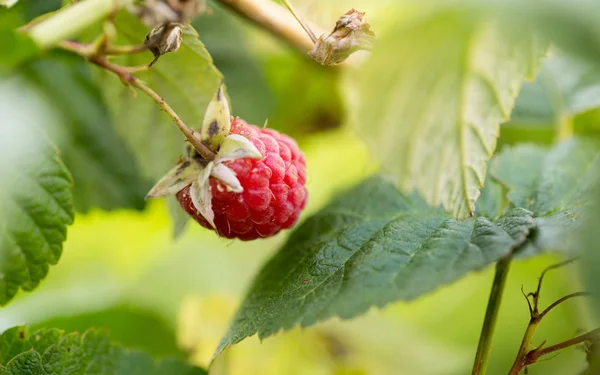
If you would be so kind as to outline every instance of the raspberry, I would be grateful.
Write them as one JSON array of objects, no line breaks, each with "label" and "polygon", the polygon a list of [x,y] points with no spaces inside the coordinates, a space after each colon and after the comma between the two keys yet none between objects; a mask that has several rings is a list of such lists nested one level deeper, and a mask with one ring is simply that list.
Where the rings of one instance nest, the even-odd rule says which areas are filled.
[{"label": "raspberry", "polygon": [[209,179],[215,228],[195,208],[190,195],[190,184],[177,193],[177,198],[183,209],[203,227],[214,230],[221,236],[228,238],[238,238],[242,240],[250,240],[272,236],[284,229],[292,227],[296,222],[307,201],[306,178],[306,162],[304,156],[293,139],[272,129],[264,129],[251,125],[240,119],[234,119],[231,124],[230,134],[238,134],[248,139],[262,155],[262,159],[243,158],[223,163],[235,173],[243,189],[242,193],[235,193],[219,180],[213,177]]}]

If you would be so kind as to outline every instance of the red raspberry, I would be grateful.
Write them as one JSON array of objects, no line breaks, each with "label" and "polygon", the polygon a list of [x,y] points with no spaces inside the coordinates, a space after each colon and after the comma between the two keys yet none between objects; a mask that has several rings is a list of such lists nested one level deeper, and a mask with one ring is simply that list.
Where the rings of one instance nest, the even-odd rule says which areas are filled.
[{"label": "red raspberry", "polygon": [[[251,125],[240,119],[236,119],[232,121],[230,133],[242,135],[251,141],[263,156],[261,160],[246,158],[224,163],[234,171],[244,190],[242,193],[232,193],[217,179],[210,177],[210,183],[212,195],[212,208],[215,214],[214,221],[218,235],[228,238],[238,238],[242,240],[251,240],[275,235],[282,229],[290,228],[295,224],[301,211],[305,207],[307,199],[306,180],[306,161],[296,142],[291,138],[272,129],[264,129]],[[195,208],[189,193],[190,184],[177,193],[177,198],[183,209],[205,228],[214,229],[202,215]]]}]

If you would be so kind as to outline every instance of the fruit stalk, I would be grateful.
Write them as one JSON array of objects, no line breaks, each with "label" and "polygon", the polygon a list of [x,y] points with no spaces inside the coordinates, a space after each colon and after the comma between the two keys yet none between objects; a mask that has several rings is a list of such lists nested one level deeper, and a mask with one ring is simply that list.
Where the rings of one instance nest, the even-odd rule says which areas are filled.
[{"label": "fruit stalk", "polygon": [[[303,28],[286,9],[269,0],[217,0],[221,3],[225,5],[240,15],[282,39],[301,51],[306,52],[312,49],[314,44]],[[314,34],[320,35],[324,33],[321,29],[310,23],[310,29],[314,30]]]}]

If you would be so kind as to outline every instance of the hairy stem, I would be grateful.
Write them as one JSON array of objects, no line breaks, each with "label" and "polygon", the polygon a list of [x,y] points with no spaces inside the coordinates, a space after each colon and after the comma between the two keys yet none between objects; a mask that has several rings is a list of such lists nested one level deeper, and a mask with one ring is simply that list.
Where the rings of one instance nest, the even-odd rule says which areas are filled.
[{"label": "hairy stem", "polygon": [[120,66],[112,63],[104,56],[99,56],[88,59],[93,63],[98,66],[117,75],[123,82],[136,88],[143,92],[155,101],[161,108],[173,121],[184,135],[187,140],[202,156],[206,160],[211,161],[215,159],[215,154],[206,146],[202,143],[200,139],[193,134],[193,130],[189,128],[163,98],[137,78],[132,75],[130,68]]},{"label": "hairy stem", "polygon": [[509,256],[500,260],[496,265],[495,277],[494,278],[483,325],[473,366],[472,375],[483,375],[486,371],[487,363],[489,359],[493,335],[495,328],[505,285],[510,266],[511,257]]},{"label": "hairy stem", "polygon": [[[270,0],[217,0],[221,3],[227,6],[240,15],[282,39],[301,51],[306,52],[312,49],[314,44],[303,28],[286,9],[274,3]],[[311,24],[310,29],[317,31],[317,34],[323,34],[320,30]]]},{"label": "hairy stem", "polygon": [[27,33],[32,40],[42,49],[50,48],[64,40],[74,36],[95,23],[102,20],[119,9],[131,2],[131,0],[85,0],[64,8],[47,18],[26,28]]}]

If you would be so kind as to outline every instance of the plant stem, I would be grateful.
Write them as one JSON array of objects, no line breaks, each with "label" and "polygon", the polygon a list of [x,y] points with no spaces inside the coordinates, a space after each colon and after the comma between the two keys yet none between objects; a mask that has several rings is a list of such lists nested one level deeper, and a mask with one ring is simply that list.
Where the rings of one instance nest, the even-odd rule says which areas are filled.
[{"label": "plant stem", "polygon": [[556,307],[567,300],[578,297],[590,296],[592,294],[588,292],[576,292],[563,297],[559,299],[553,303],[548,307],[539,315],[539,319],[541,319],[554,308]]},{"label": "plant stem", "polygon": [[[540,357],[587,341],[596,341],[600,340],[600,328],[596,328],[596,329],[576,337],[554,345],[544,348],[540,347],[529,351],[525,350],[524,354],[515,361],[508,375],[518,375],[525,366],[532,364],[539,360]],[[533,335],[534,328],[533,327],[531,335]],[[537,323],[539,323],[538,319]]]},{"label": "plant stem", "polygon": [[490,354],[492,339],[501,303],[502,297],[510,266],[511,256],[508,256],[497,262],[496,267],[495,274],[489,298],[484,321],[473,366],[472,375],[481,375],[485,374]]},{"label": "plant stem", "polygon": [[[301,26],[297,23],[292,15],[285,9],[269,0],[217,0],[221,3],[227,6],[240,15],[282,39],[301,51],[306,52],[313,49],[313,42]],[[312,30],[316,30],[318,34],[324,34],[320,30],[313,25],[311,25]]]},{"label": "plant stem", "polygon": [[105,49],[104,53],[107,55],[123,55],[136,54],[148,50],[147,46],[142,44],[143,45],[121,46],[110,46]]},{"label": "plant stem", "polygon": [[[530,315],[530,319],[514,362],[509,372],[509,375],[518,375],[524,367],[534,363],[541,356],[577,343],[576,340],[580,339],[583,335],[578,337],[550,347],[543,348],[545,341],[535,349],[529,350],[535,331],[544,317],[557,306],[570,299],[577,297],[590,295],[586,292],[579,292],[570,294],[559,299],[552,304],[540,313],[539,310],[539,303],[542,284],[545,276],[549,271],[560,268],[572,263],[577,259],[573,258],[550,266],[544,269],[539,279],[536,291],[527,294],[521,289],[524,296],[528,304]],[[533,307],[530,300],[530,296],[533,301]],[[595,330],[585,335],[592,334]]]},{"label": "plant stem", "polygon": [[46,49],[54,46],[58,43],[64,40],[74,36],[93,24],[104,19],[116,10],[120,9],[132,1],[130,0],[88,0],[79,2],[62,9],[51,16],[27,28],[27,33],[32,40],[42,49]]},{"label": "plant stem", "polygon": [[173,121],[184,135],[189,143],[200,153],[205,160],[211,161],[215,159],[215,154],[206,146],[202,143],[200,139],[193,134],[193,130],[188,127],[180,118],[177,114],[162,97],[131,74],[130,68],[120,66],[112,63],[104,56],[97,56],[89,59],[89,61],[100,67],[117,75],[123,82],[139,89],[155,101],[167,114]]},{"label": "plant stem", "polygon": [[535,317],[532,317],[528,325],[520,346],[518,352],[517,356],[509,372],[509,375],[518,375],[523,367],[525,366],[525,360],[531,344],[532,339],[536,329],[540,322],[540,320]]},{"label": "plant stem", "polygon": [[592,341],[600,339],[600,328],[596,328],[596,329],[571,339],[565,341],[561,343],[557,344],[541,349],[533,351],[529,357],[533,363],[540,357],[562,349],[582,343],[586,341]]},{"label": "plant stem", "polygon": [[295,10],[289,1],[290,0],[282,0],[282,1],[287,8],[294,17],[303,28],[313,43],[317,43],[317,38],[314,33],[311,29],[309,25],[305,23],[305,21],[298,16]]}]

